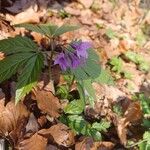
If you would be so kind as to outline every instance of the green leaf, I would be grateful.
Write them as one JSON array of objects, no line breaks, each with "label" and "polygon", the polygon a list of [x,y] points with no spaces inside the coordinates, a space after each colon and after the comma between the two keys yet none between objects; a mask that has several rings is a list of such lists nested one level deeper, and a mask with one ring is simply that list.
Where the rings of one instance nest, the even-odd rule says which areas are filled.
[{"label": "green leaf", "polygon": [[116,56],[114,57],[110,60],[110,64],[113,66],[112,69],[114,71],[118,73],[122,72],[123,64],[123,63],[122,59]]},{"label": "green leaf", "polygon": [[68,123],[69,127],[73,130],[78,134],[80,133],[84,135],[88,135],[89,125],[84,119],[82,116],[74,115],[69,115],[68,118]]},{"label": "green leaf", "polygon": [[15,38],[11,38],[0,40],[0,51],[6,53],[4,54],[9,54],[21,52],[30,52],[34,51],[35,52],[38,48],[36,44],[30,39],[26,37],[16,36]]},{"label": "green leaf", "polygon": [[101,141],[102,140],[102,136],[100,132],[92,128],[90,128],[89,131],[89,135],[92,136],[95,141]]},{"label": "green leaf", "polygon": [[39,33],[43,35],[50,36],[52,36],[58,28],[58,26],[49,24],[40,24],[36,25],[23,23],[24,24],[18,24],[14,26],[17,27],[22,27],[28,30],[33,31]]},{"label": "green leaf", "polygon": [[22,70],[22,74],[20,75],[18,80],[16,94],[16,98],[15,96],[16,103],[27,94],[31,91],[34,86],[36,86],[38,78],[42,68],[43,64],[43,55],[40,53],[35,53],[28,61],[25,65],[24,69]]},{"label": "green leaf", "polygon": [[54,37],[59,36],[67,32],[73,31],[78,29],[81,27],[77,26],[64,25],[66,24],[63,25],[58,28],[57,29],[53,35]]},{"label": "green leaf", "polygon": [[106,132],[109,127],[110,127],[110,123],[104,120],[103,119],[100,123],[96,122],[95,121],[92,125],[92,128],[97,130],[98,131],[103,132],[101,131]]},{"label": "green leaf", "polygon": [[79,100],[74,100],[72,101],[65,107],[64,112],[67,114],[75,114],[73,115],[77,114],[81,114],[83,112],[84,108],[84,106],[83,101]]},{"label": "green leaf", "polygon": [[132,51],[127,51],[125,54],[126,57],[131,61],[137,64],[139,64],[143,62],[144,60],[142,56]]},{"label": "green leaf", "polygon": [[117,32],[115,32],[110,28],[107,29],[105,34],[111,39],[115,38],[117,36],[116,33]]},{"label": "green leaf", "polygon": [[33,53],[20,53],[16,54],[8,56],[4,59],[0,61],[0,82],[5,81],[3,80],[9,79],[12,75],[16,73],[18,68],[22,66],[27,60],[33,56]]},{"label": "green leaf", "polygon": [[63,85],[58,87],[57,88],[56,94],[58,97],[59,95],[61,99],[67,99],[68,97],[68,93],[69,95],[68,90],[68,86],[67,85]]},{"label": "green leaf", "polygon": [[138,45],[142,46],[146,41],[146,37],[142,31],[140,33],[139,31],[136,35],[135,41],[136,40]]},{"label": "green leaf", "polygon": [[143,62],[139,64],[139,70],[147,72],[150,70],[150,64],[147,62]]},{"label": "green leaf", "polygon": [[54,37],[59,36],[67,32],[73,31],[78,29],[81,27],[77,26],[63,25],[59,27],[55,25],[47,24],[40,24],[36,25],[30,24],[17,24],[19,25],[15,25],[15,27],[24,27],[25,29],[40,33],[41,34],[45,35],[49,37],[52,36]]},{"label": "green leaf", "polygon": [[96,101],[96,98],[95,91],[92,85],[92,80],[90,79],[86,80],[83,80],[83,84],[84,88],[88,94],[89,98],[91,99],[90,103],[93,108],[94,106],[94,101]]},{"label": "green leaf", "polygon": [[83,80],[90,79],[94,79],[100,75],[101,69],[98,55],[93,51],[95,50],[89,49],[88,52],[88,59],[87,59],[85,64],[84,65],[79,67],[76,69],[71,69],[72,74],[74,74],[77,81],[78,80]]},{"label": "green leaf", "polygon": [[140,102],[142,109],[142,110],[145,116],[145,114],[150,114],[150,99],[144,96],[144,94],[140,94],[139,96]]},{"label": "green leaf", "polygon": [[114,85],[114,79],[113,78],[107,70],[101,69],[100,75],[95,79],[93,80],[96,82],[103,84]]},{"label": "green leaf", "polygon": [[84,89],[82,85],[83,85],[83,81],[78,82],[80,81],[77,82],[77,87],[80,97],[80,101],[81,99],[84,105],[85,105],[85,96]]}]

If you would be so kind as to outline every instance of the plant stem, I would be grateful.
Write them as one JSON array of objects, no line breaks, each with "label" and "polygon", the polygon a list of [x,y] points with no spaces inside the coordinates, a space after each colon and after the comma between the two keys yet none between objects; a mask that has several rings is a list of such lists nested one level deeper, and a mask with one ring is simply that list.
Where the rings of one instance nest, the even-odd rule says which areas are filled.
[{"label": "plant stem", "polygon": [[75,79],[75,78],[74,74],[71,81],[69,84],[68,89],[68,94],[69,92],[70,91]]},{"label": "plant stem", "polygon": [[49,79],[50,81],[53,80],[52,73],[52,63],[54,51],[54,41],[55,43],[54,38],[51,38],[50,40],[50,44],[51,52],[49,61],[48,65]]}]

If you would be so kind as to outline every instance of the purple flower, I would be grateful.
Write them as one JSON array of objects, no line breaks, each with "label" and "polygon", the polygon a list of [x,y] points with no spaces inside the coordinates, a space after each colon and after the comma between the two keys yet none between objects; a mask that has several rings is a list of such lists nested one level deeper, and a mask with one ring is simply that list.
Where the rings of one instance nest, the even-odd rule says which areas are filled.
[{"label": "purple flower", "polygon": [[59,54],[54,62],[54,65],[59,64],[59,65],[61,68],[61,69],[65,71],[69,66],[69,64],[66,57],[64,53],[63,52]]},{"label": "purple flower", "polygon": [[76,69],[81,63],[80,58],[78,58],[76,54],[72,53],[69,54],[70,63],[70,67],[74,69]]},{"label": "purple flower", "polygon": [[75,69],[80,66],[85,64],[86,60],[88,57],[88,51],[87,51],[90,47],[91,49],[91,44],[88,42],[74,42],[72,43],[71,44],[72,49],[73,47],[73,51],[66,51],[59,54],[54,62],[54,64],[58,64],[64,72],[65,71],[68,69]]},{"label": "purple flower", "polygon": [[90,43],[88,42],[75,42],[71,44],[72,48],[75,49],[78,57],[88,58],[88,54],[87,50],[92,47]]}]

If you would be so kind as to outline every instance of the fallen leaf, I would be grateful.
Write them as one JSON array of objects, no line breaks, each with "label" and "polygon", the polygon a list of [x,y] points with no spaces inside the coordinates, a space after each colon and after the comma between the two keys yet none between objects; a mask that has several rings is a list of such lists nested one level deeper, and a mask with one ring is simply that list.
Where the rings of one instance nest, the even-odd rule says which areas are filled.
[{"label": "fallen leaf", "polygon": [[80,140],[82,141],[77,142],[75,146],[75,150],[112,150],[114,146],[115,145],[111,142],[104,142],[106,141],[98,142],[94,142],[92,138],[86,137],[82,139]]},{"label": "fallen leaf", "polygon": [[26,132],[30,132],[34,133],[38,131],[39,130],[39,126],[37,120],[32,112],[29,117],[28,124],[27,122],[26,128]]},{"label": "fallen leaf", "polygon": [[18,103],[15,107],[15,105],[14,101],[12,101],[8,102],[6,106],[4,104],[4,99],[1,99],[0,102],[0,112],[1,110],[0,117],[0,134],[4,136],[6,135],[17,128],[18,128],[19,123],[22,122],[26,121],[27,117],[28,119],[29,114],[28,109],[27,111],[26,106],[21,103]]},{"label": "fallen leaf", "polygon": [[90,8],[92,5],[94,1],[95,0],[77,0],[86,8]]},{"label": "fallen leaf", "polygon": [[14,16],[10,15],[11,14],[6,14],[6,19],[10,21],[12,25],[16,24],[25,23],[39,23],[40,21],[40,17],[44,15],[45,14],[45,10],[44,10],[40,12],[38,12],[38,6],[36,5],[32,6],[29,7],[29,8],[22,12]]},{"label": "fallen leaf", "polygon": [[61,123],[59,123],[57,124],[52,126],[48,129],[39,130],[41,131],[38,133],[44,136],[49,137],[53,142],[58,144],[59,145],[63,146],[68,147],[72,146],[75,142],[73,130],[72,132],[70,128],[65,125]]},{"label": "fallen leaf", "polygon": [[60,116],[61,105],[58,98],[54,96],[51,92],[43,90],[38,90],[34,92],[34,95],[32,91],[32,99],[36,100],[37,102],[37,106],[38,104],[39,110],[40,108],[42,112],[46,113],[52,117],[56,117],[56,118]]},{"label": "fallen leaf", "polygon": [[19,143],[19,144],[16,148],[20,150],[46,150],[47,142],[48,141],[47,138],[44,137],[38,134],[38,132],[36,133],[29,138],[25,139]]},{"label": "fallen leaf", "polygon": [[118,118],[116,126],[117,126],[117,132],[121,142],[124,145],[126,145],[127,141],[127,127],[129,124],[130,123],[140,120],[142,116],[142,112],[141,107],[139,102],[132,102],[127,109],[124,114],[123,118]]}]

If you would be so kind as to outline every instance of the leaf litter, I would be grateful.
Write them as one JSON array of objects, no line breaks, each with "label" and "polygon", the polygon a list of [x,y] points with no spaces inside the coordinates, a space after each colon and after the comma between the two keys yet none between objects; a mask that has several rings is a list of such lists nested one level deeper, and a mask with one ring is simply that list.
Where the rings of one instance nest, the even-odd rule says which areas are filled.
[{"label": "leaf litter", "polygon": [[[74,24],[79,24],[84,27],[76,32],[70,33],[66,33],[58,39],[63,43],[68,43],[71,38],[79,38],[85,40],[90,40],[94,45],[104,67],[111,71],[115,78],[116,85],[114,86],[101,85],[94,83],[93,87],[95,88],[97,100],[94,107],[87,105],[83,113],[82,113],[86,120],[92,122],[95,120],[107,119],[116,128],[109,129],[107,133],[103,133],[104,139],[103,141],[94,141],[91,137],[87,137],[80,135],[81,137],[64,124],[62,124],[58,119],[62,114],[62,99],[58,99],[58,97],[54,95],[54,91],[50,84],[47,83],[48,85],[47,89],[40,89],[38,88],[32,92],[29,98],[34,103],[26,104],[21,102],[15,106],[13,99],[5,105],[5,96],[1,91],[0,110],[0,132],[1,136],[9,140],[12,146],[19,149],[28,150],[43,150],[49,147],[57,147],[57,149],[64,149],[64,147],[77,150],[82,149],[94,150],[103,149],[114,149],[125,148],[128,142],[128,139],[132,138],[136,141],[140,140],[133,137],[130,128],[139,125],[143,117],[143,114],[141,106],[138,102],[134,102],[132,97],[141,92],[148,93],[149,81],[147,73],[141,71],[136,63],[130,61],[125,58],[125,53],[131,50],[132,51],[139,54],[147,61],[148,61],[150,53],[148,51],[150,47],[149,40],[149,31],[144,31],[142,27],[146,24],[150,25],[150,13],[147,9],[148,5],[148,1],[144,1],[147,5],[143,4],[142,9],[140,0],[136,1],[109,0],[99,1],[101,0],[89,1],[82,0],[74,1],[64,1],[62,2],[54,0],[50,1],[30,1],[26,0],[16,1],[11,0],[1,4],[5,12],[0,14],[4,17],[0,18],[0,39],[4,39],[8,37],[13,37],[19,33],[26,34],[24,29],[14,29],[11,25],[22,23],[44,23],[46,22],[61,25],[65,23]],[[119,57],[123,62],[123,68],[125,68],[133,74],[133,78],[127,79],[120,74],[119,75],[112,71],[109,64],[110,59],[115,56]],[[40,46],[45,39],[43,36],[34,34],[34,32],[28,32]],[[121,116],[116,112],[112,108],[114,104],[118,104],[123,113]],[[5,59],[5,55],[0,52],[0,61]],[[60,76],[57,76],[57,84],[61,84]],[[116,138],[120,140],[120,142],[113,139]],[[141,87],[146,87],[144,91],[143,90]],[[60,8],[64,10],[60,12]],[[56,69],[56,75],[58,75],[58,73]],[[112,133],[115,132],[115,137]]]}]

